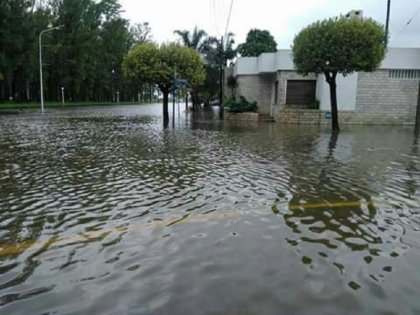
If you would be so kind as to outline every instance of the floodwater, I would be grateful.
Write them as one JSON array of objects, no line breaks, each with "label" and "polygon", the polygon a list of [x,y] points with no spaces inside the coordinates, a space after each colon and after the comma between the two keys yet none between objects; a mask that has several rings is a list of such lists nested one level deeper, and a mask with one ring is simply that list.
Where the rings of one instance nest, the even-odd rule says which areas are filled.
[{"label": "floodwater", "polygon": [[330,136],[328,129],[306,126],[283,127],[275,124],[221,122],[212,114],[180,115],[174,128],[162,129],[159,105],[49,110],[44,116],[38,113],[0,116],[0,314],[102,314],[241,315],[292,314],[420,314],[420,152],[410,127],[347,127],[335,138]]}]

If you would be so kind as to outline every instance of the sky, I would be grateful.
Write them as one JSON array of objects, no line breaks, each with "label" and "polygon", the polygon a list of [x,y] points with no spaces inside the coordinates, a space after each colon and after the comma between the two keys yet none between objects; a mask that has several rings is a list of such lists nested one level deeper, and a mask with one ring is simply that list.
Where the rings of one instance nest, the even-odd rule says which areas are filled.
[{"label": "sky", "polygon": [[[273,35],[280,49],[290,48],[294,37],[301,29],[314,21],[347,13],[352,10],[363,10],[364,17],[371,17],[385,25],[387,0],[246,0],[233,0],[233,6],[228,31],[234,33],[237,44],[244,42],[248,31],[253,28],[266,29]],[[219,37],[225,34],[231,1],[230,0],[119,0],[123,10],[122,15],[133,23],[149,22],[154,40],[160,43],[173,41],[177,40],[177,36],[173,34],[174,30],[193,30],[195,26],[206,31],[209,35]],[[420,0],[391,0],[390,46],[397,47],[420,47]]]}]

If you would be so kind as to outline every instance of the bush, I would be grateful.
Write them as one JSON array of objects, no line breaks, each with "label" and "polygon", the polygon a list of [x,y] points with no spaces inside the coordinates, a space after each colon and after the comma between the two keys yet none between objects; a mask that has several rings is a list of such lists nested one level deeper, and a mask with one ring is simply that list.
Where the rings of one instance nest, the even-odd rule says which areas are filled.
[{"label": "bush", "polygon": [[228,112],[234,113],[251,112],[257,112],[258,108],[257,106],[257,102],[249,102],[245,97],[241,96],[239,101],[235,101],[235,99],[231,98],[227,100],[224,102],[224,106]]},{"label": "bush", "polygon": [[309,104],[309,108],[312,109],[319,109],[320,107],[320,101],[316,100],[312,100]]}]

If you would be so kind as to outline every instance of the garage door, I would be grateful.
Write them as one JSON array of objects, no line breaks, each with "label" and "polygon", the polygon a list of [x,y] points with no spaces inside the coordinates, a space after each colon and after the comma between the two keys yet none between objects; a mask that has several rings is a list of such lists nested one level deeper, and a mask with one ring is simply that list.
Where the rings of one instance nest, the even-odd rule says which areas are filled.
[{"label": "garage door", "polygon": [[287,85],[286,104],[294,105],[307,104],[315,100],[316,92],[316,80],[288,80]]}]

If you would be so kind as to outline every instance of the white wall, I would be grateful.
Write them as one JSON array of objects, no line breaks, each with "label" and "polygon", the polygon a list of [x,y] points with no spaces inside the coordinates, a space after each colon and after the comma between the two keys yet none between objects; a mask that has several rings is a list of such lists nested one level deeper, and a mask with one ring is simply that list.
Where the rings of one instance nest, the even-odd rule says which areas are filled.
[{"label": "white wall", "polygon": [[[234,75],[247,75],[263,73],[272,73],[283,70],[294,70],[292,52],[289,48],[288,50],[280,50],[275,53],[264,53],[257,57],[242,57],[238,58],[235,67]],[[387,54],[380,67],[380,69],[420,69],[420,48],[389,48]]]},{"label": "white wall", "polygon": [[240,57],[242,58],[238,58],[234,68],[234,75],[247,75],[258,74],[258,65],[257,58],[255,57]]},{"label": "white wall", "polygon": [[[257,57],[242,57],[237,60],[234,70],[234,75],[258,75],[264,73],[276,73],[277,71],[294,70],[293,59],[291,54],[291,50],[280,50],[275,53],[265,53]],[[386,56],[379,69],[420,69],[420,48],[389,48]],[[358,78],[358,74],[354,73],[345,77],[341,75],[337,75],[337,90],[338,110],[352,111],[356,110],[356,102]],[[317,98],[320,102],[320,110],[330,111],[330,98],[329,87],[323,75],[319,75],[317,80],[317,90],[316,92]]]},{"label": "white wall", "polygon": [[[354,73],[345,77],[341,75],[337,75],[337,94],[338,110],[350,111],[354,111],[356,108],[357,84],[358,82],[358,73]],[[316,96],[320,103],[320,109],[324,111],[331,111],[330,100],[330,95],[329,86],[325,79],[325,75],[319,74],[317,80],[317,87]]]},{"label": "white wall", "polygon": [[380,67],[380,69],[420,69],[420,49],[416,48],[389,48],[387,54]]},{"label": "white wall", "polygon": [[292,52],[289,48],[288,50],[280,50],[276,52],[276,64],[273,66],[278,70],[294,70],[295,68],[293,62]]},{"label": "white wall", "polygon": [[261,73],[273,73],[273,69],[275,69],[276,59],[276,54],[272,53],[263,53],[258,57],[257,61],[258,65],[258,72]]}]

